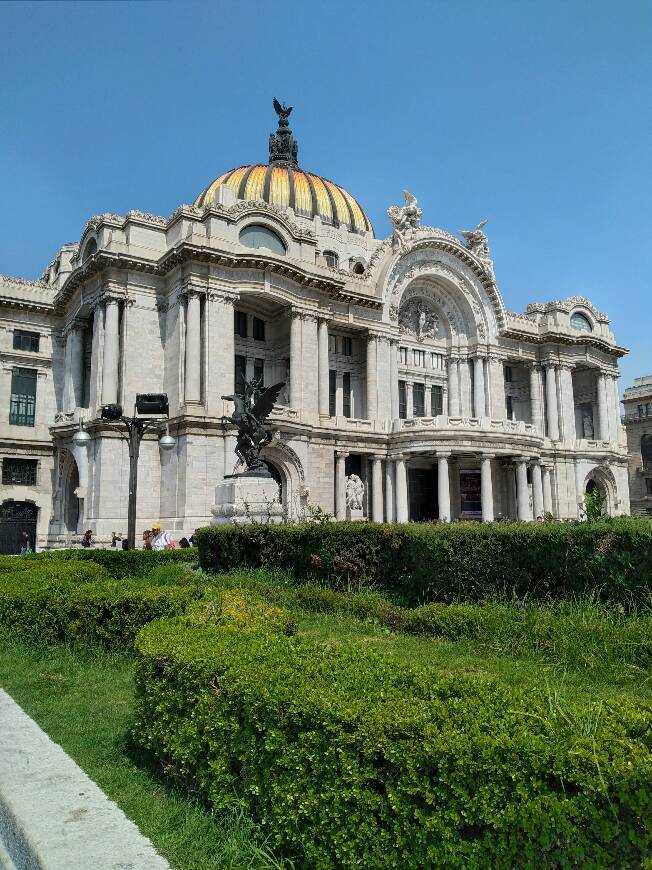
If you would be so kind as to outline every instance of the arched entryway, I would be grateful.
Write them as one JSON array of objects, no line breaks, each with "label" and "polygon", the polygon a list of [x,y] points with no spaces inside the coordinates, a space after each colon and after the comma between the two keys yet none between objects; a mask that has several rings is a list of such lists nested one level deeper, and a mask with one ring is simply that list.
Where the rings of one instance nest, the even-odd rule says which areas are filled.
[{"label": "arched entryway", "polygon": [[35,548],[38,508],[34,503],[9,500],[0,505],[0,553],[7,555],[19,554],[24,543],[26,533],[32,550]]},{"label": "arched entryway", "polygon": [[614,516],[617,512],[617,507],[618,503],[616,482],[612,472],[609,468],[599,466],[592,469],[587,475],[585,479],[583,493],[588,494],[598,491],[603,499],[603,513],[609,516]]}]

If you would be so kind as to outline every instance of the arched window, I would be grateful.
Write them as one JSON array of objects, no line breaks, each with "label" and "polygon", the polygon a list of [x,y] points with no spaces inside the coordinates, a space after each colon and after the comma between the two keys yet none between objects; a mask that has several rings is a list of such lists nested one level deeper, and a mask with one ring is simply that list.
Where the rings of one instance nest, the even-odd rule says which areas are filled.
[{"label": "arched window", "polygon": [[332,268],[338,268],[339,262],[339,258],[336,252],[330,251],[324,251],[323,255],[326,265]]},{"label": "arched window", "polygon": [[641,451],[642,461],[644,469],[652,471],[652,434],[644,434],[641,439]]},{"label": "arched window", "polygon": [[86,261],[88,258],[96,253],[98,248],[96,240],[92,237],[87,243],[84,248],[82,262]]},{"label": "arched window", "polygon": [[363,263],[358,262],[354,265],[353,269],[353,273],[359,275],[363,275],[365,272],[365,268]]},{"label": "arched window", "polygon": [[576,312],[571,315],[570,322],[571,328],[583,332],[592,332],[593,327],[589,319],[583,314],[579,312]]},{"label": "arched window", "polygon": [[280,237],[274,232],[265,226],[253,224],[243,228],[239,235],[239,239],[240,243],[248,247],[255,248],[266,248],[277,254],[282,255],[286,255],[286,246]]}]

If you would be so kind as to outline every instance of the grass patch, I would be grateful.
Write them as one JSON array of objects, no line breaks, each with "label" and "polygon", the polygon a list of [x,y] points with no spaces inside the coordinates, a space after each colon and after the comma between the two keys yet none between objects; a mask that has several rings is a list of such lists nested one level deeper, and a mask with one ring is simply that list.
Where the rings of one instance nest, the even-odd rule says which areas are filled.
[{"label": "grass patch", "polygon": [[176,870],[210,870],[281,867],[259,837],[254,823],[238,807],[217,815],[192,798],[170,790],[147,760],[128,747],[126,739],[134,698],[134,664],[131,655],[63,645],[35,647],[15,639],[0,629],[0,684],[46,732],[63,748],[154,844]]}]

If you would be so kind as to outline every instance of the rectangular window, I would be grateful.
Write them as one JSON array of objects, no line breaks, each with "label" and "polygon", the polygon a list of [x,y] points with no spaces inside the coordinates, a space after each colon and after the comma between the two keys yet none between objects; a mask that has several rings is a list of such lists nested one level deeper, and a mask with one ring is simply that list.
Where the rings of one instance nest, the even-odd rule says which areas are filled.
[{"label": "rectangular window", "polygon": [[332,369],[329,372],[329,414],[331,417],[336,416],[336,401],[337,379],[337,371]]},{"label": "rectangular window", "polygon": [[329,352],[333,353],[337,353],[337,349],[338,343],[336,335],[329,334],[328,338],[329,348]]},{"label": "rectangular window", "polygon": [[34,486],[36,483],[37,460],[17,458],[4,458],[2,465],[2,481],[3,485],[17,485]]},{"label": "rectangular window", "polygon": [[511,396],[506,396],[506,415],[508,420],[513,420],[513,404]]},{"label": "rectangular window", "polygon": [[406,382],[400,379],[398,383],[399,401],[399,419],[407,419],[407,395]]},{"label": "rectangular window", "polygon": [[425,384],[421,383],[413,383],[413,417],[425,417]]},{"label": "rectangular window", "polygon": [[265,341],[265,321],[257,317],[253,317],[253,336],[254,340]]},{"label": "rectangular window", "polygon": [[32,352],[39,352],[39,341],[40,337],[38,333],[22,330],[14,330],[13,337],[13,349]]},{"label": "rectangular window", "polygon": [[652,496],[652,478],[647,478],[646,481],[646,493],[648,496]]},{"label": "rectangular window", "polygon": [[436,385],[431,386],[431,416],[437,416],[443,414],[443,390],[442,386]]},{"label": "rectangular window", "polygon": [[36,369],[14,368],[12,374],[10,409],[10,424],[33,427],[35,423],[35,409],[37,374]]},{"label": "rectangular window", "polygon": [[407,365],[408,351],[408,347],[399,347],[399,360],[400,364]]},{"label": "rectangular window", "polygon": [[351,417],[351,376],[350,372],[343,372],[343,416],[349,418]]},{"label": "rectangular window", "polygon": [[242,338],[247,338],[247,313],[235,310],[234,313],[234,330],[235,334]]},{"label": "rectangular window", "polygon": [[425,367],[425,351],[421,350],[416,350],[416,348],[413,352],[413,363],[415,367]]},{"label": "rectangular window", "polygon": [[510,366],[505,366],[504,369],[504,378],[505,382],[509,383],[512,382],[512,367]]},{"label": "rectangular window", "polygon": [[235,355],[235,381],[234,390],[235,394],[244,395],[246,376],[246,357],[241,355]]},{"label": "rectangular window", "polygon": [[431,353],[431,366],[433,369],[442,370],[444,367],[444,359],[442,355],[435,353]]},{"label": "rectangular window", "polygon": [[644,408],[643,404],[639,404],[637,407],[639,417],[643,417],[644,415]]},{"label": "rectangular window", "polygon": [[346,356],[352,356],[352,339],[346,336],[342,336],[342,354]]},{"label": "rectangular window", "polygon": [[264,359],[256,358],[254,361],[254,378],[258,383],[260,388],[264,388]]}]

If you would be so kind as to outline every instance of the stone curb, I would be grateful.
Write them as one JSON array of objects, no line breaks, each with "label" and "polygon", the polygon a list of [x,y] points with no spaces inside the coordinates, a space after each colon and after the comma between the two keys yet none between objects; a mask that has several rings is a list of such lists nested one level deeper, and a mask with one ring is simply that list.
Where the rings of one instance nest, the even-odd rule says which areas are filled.
[{"label": "stone curb", "polygon": [[3,864],[3,848],[17,870],[149,870],[170,870],[170,866],[155,850],[151,843],[124,814],[72,760],[65,752],[46,735],[4,691],[0,688],[0,869]]}]

